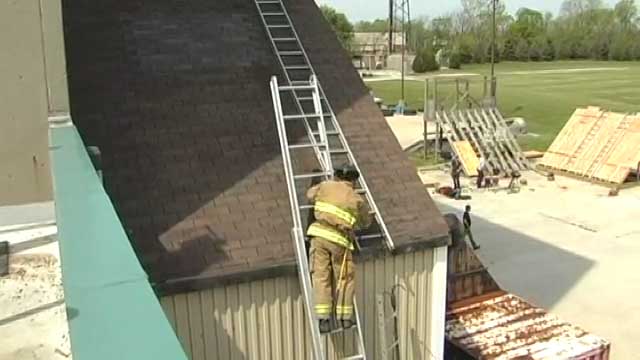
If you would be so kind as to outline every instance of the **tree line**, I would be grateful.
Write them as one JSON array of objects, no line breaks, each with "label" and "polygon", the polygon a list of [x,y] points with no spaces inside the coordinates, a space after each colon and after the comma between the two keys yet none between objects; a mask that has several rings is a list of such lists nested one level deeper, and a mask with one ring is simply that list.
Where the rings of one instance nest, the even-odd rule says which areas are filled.
[{"label": "tree line", "polygon": [[[545,13],[529,8],[522,8],[512,15],[507,12],[503,0],[498,0],[496,7],[496,60],[525,61],[546,61],[570,59],[617,60],[640,60],[640,20],[635,0],[621,0],[613,7],[608,7],[600,0],[562,0],[559,14]],[[461,9],[446,15],[435,18],[422,17],[412,21],[407,35],[409,51],[419,54],[444,52],[451,61],[462,63],[484,63],[490,61],[492,36],[492,15],[491,0],[461,0]],[[346,17],[340,17],[340,27],[333,26],[348,50],[353,37],[352,32],[388,32],[388,23],[386,19],[356,22],[353,26]]]}]

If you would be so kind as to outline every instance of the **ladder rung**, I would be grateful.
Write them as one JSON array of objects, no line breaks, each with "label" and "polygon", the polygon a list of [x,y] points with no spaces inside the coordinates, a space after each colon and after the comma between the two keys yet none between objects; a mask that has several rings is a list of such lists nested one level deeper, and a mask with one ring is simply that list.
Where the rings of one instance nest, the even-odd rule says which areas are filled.
[{"label": "ladder rung", "polygon": [[358,240],[367,240],[381,238],[384,236],[381,234],[369,234],[371,235],[366,235],[358,236]]},{"label": "ladder rung", "polygon": [[314,208],[314,206],[312,205],[303,205],[299,206],[299,209],[302,210],[308,210]]},{"label": "ladder rung", "polygon": [[324,335],[333,335],[337,334],[350,330],[354,329],[355,330],[357,329],[355,325],[354,327],[347,329],[345,329],[341,327],[335,328],[328,332],[323,334]]},{"label": "ladder rung", "polygon": [[289,66],[285,66],[285,69],[290,70],[311,69],[310,68],[310,67],[306,65],[293,65]]},{"label": "ladder rung", "polygon": [[329,153],[334,154],[345,154],[349,152],[345,149],[333,149],[329,151],[331,152]]},{"label": "ladder rung", "polygon": [[[296,98],[300,101],[312,101],[313,99],[313,97],[298,97]],[[324,97],[320,97],[320,100],[324,100]]]},{"label": "ladder rung", "polygon": [[303,55],[303,52],[301,51],[279,51],[278,53],[279,55],[290,56],[298,56]]},{"label": "ladder rung", "polygon": [[291,26],[287,24],[283,25],[281,24],[277,24],[279,25],[267,25],[268,28],[291,28]]},{"label": "ladder rung", "polygon": [[294,176],[294,179],[297,180],[307,179],[321,177],[325,176],[329,176],[330,175],[326,172],[319,172],[315,173],[312,173],[297,175]]},{"label": "ladder rung", "polygon": [[310,85],[291,85],[289,86],[280,86],[279,89],[281,91],[297,91],[302,90],[306,91],[315,90],[315,87],[314,87]]},{"label": "ladder rung", "polygon": [[294,41],[298,40],[294,37],[288,37],[284,38],[273,38],[273,41]]},{"label": "ladder rung", "polygon": [[327,144],[323,143],[307,143],[303,144],[299,144],[289,145],[289,149],[301,149],[310,148],[323,147],[327,147]]},{"label": "ladder rung", "polygon": [[257,1],[258,4],[279,4],[280,2],[281,1],[273,0],[264,0],[262,1]]},{"label": "ladder rung", "polygon": [[[340,133],[338,131],[332,130],[327,130],[326,133],[328,135],[339,135]],[[311,133],[316,136],[318,136],[320,132],[314,131]]]},{"label": "ladder rung", "polygon": [[281,16],[285,15],[284,12],[265,12],[261,14],[264,16]]},{"label": "ladder rung", "polygon": [[287,115],[283,116],[284,120],[288,120],[305,119],[310,118],[327,117],[332,115],[330,114],[325,113],[321,115],[315,114],[311,114],[291,115]]}]

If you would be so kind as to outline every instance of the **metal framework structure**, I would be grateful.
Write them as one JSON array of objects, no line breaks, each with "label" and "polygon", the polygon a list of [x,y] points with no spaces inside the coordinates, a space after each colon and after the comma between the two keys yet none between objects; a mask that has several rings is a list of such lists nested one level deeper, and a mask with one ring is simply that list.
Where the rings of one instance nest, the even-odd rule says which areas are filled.
[{"label": "metal framework structure", "polygon": [[396,28],[400,30],[402,38],[402,43],[401,76],[401,98],[403,102],[405,98],[405,60],[408,41],[408,34],[410,31],[410,5],[409,0],[389,0],[389,26],[388,30],[389,44],[389,54],[393,54],[395,51],[395,43],[394,38],[396,34]]},{"label": "metal framework structure", "polygon": [[407,34],[410,29],[410,4],[409,0],[389,0],[389,52],[390,54],[395,52],[395,44],[394,40],[397,30],[400,30],[403,37],[403,47],[406,47],[408,35]]},{"label": "metal framework structure", "polygon": [[[436,121],[436,153],[440,153],[442,137],[446,137],[449,143],[467,141],[471,144],[477,154],[488,160],[487,165],[489,173],[494,173],[496,170],[506,175],[510,175],[514,172],[531,169],[531,167],[515,137],[511,132],[502,115],[495,105],[495,99],[488,90],[488,86],[493,86],[496,80],[489,80],[485,76],[483,86],[483,100],[477,100],[471,95],[469,78],[449,80],[427,79],[425,83],[425,130],[427,117]],[[444,82],[453,83],[455,87],[454,98],[449,103],[440,101],[439,88]]]}]

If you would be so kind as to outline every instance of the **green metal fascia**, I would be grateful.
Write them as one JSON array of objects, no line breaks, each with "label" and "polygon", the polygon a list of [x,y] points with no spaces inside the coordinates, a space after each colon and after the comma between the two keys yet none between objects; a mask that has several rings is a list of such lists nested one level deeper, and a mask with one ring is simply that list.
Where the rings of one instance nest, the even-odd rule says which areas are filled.
[{"label": "green metal fascia", "polygon": [[155,360],[187,360],[186,356],[154,293],[109,199],[92,165],[79,134],[74,126],[51,128],[51,152],[58,231],[65,299],[69,324],[73,360],[112,360],[116,359]]}]

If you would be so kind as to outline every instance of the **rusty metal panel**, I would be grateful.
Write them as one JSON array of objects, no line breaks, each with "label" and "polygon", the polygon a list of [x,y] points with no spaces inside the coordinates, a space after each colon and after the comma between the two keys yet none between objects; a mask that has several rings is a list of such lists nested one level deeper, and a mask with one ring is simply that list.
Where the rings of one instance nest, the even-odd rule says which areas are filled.
[{"label": "rusty metal panel", "polygon": [[[252,359],[281,359],[285,360],[310,359],[310,339],[297,277],[284,276],[278,278],[248,282],[183,294],[168,296],[161,299],[162,306],[189,356],[193,359],[213,360]],[[401,351],[404,360],[432,358],[431,350],[432,338],[431,319],[436,318],[431,312],[432,296],[443,296],[433,293],[431,274],[433,267],[433,249],[427,249],[411,253],[383,256],[357,264],[357,282],[356,295],[364,331],[366,352],[369,360],[378,359],[380,350],[375,295],[390,290],[397,283],[402,287],[398,291],[399,317],[399,331],[401,335]],[[339,359],[353,354],[357,348],[356,338],[352,333],[327,337],[328,359]]]},{"label": "rusty metal panel", "polygon": [[445,330],[447,339],[476,359],[505,359],[524,358],[532,360],[545,359],[607,359],[610,345],[607,341],[589,333],[576,326],[567,323],[539,308],[533,306],[515,295],[504,293],[496,293],[465,300],[453,305],[447,314]]}]

